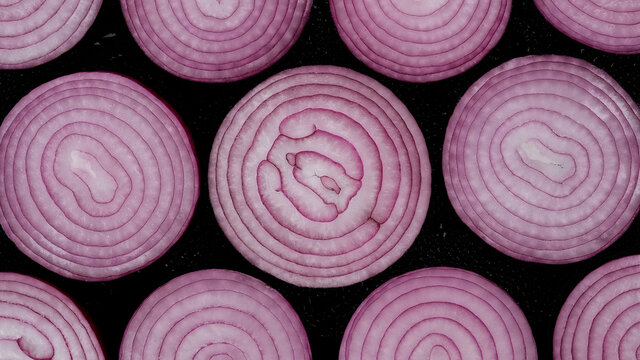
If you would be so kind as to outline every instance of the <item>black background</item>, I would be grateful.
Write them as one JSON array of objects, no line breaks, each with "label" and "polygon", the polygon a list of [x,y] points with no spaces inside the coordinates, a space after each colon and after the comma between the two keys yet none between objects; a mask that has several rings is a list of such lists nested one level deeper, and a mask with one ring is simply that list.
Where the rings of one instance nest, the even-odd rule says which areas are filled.
[{"label": "black background", "polygon": [[[488,246],[459,220],[447,198],[441,168],[442,146],[447,123],[457,102],[469,86],[487,71],[511,58],[534,54],[563,54],[584,59],[605,70],[624,87],[637,102],[640,97],[638,66],[640,55],[613,55],[589,48],[564,36],[545,21],[531,0],[515,1],[506,32],[496,47],[477,65],[463,74],[438,82],[423,84],[404,83],[387,78],[368,69],[353,56],[339,38],[326,0],[316,0],[308,22],[299,40],[283,58],[267,70],[248,79],[228,84],[205,84],[183,80],[163,71],[147,58],[130,35],[117,0],[105,0],[96,20],[81,42],[65,54],[46,64],[27,70],[0,70],[0,118],[4,118],[13,106],[33,88],[57,77],[80,71],[113,71],[132,77],[151,89],[170,104],[182,118],[192,134],[200,167],[201,193],[192,222],[180,240],[162,257],[147,268],[113,281],[89,283],[64,278],[41,267],[18,251],[3,232],[0,241],[0,271],[11,271],[32,275],[51,283],[72,297],[87,313],[93,322],[108,359],[117,359],[120,342],[128,321],[141,302],[155,289],[175,277],[194,270],[210,268],[225,268],[240,271],[261,279],[285,296],[298,313],[307,331],[315,359],[336,359],[343,332],[352,314],[363,299],[379,285],[393,277],[414,269],[431,266],[455,266],[474,271],[495,282],[509,293],[521,307],[529,321],[536,340],[540,359],[551,359],[552,335],[556,317],[565,299],[576,284],[592,270],[612,259],[639,253],[638,236],[640,229],[637,219],[616,243],[591,259],[569,265],[543,265],[514,260]],[[422,128],[430,154],[433,182],[431,202],[426,221],[415,243],[402,258],[384,272],[361,283],[338,289],[316,289],[300,288],[283,282],[253,267],[229,244],[217,224],[209,201],[207,185],[207,165],[212,142],[219,125],[232,106],[253,87],[270,76],[285,69],[309,64],[330,64],[344,66],[373,77],[391,89],[408,107]]]}]

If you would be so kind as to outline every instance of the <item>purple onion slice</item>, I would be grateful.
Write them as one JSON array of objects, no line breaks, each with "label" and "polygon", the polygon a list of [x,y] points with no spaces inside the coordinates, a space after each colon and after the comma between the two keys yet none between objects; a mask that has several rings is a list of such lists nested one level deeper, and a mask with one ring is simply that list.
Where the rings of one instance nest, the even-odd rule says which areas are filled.
[{"label": "purple onion slice", "polygon": [[607,247],[622,235],[637,214],[640,204],[640,191],[638,177],[640,169],[639,139],[640,129],[640,110],[626,92],[605,72],[582,60],[567,57],[547,55],[513,59],[489,72],[470,88],[456,107],[447,129],[443,153],[443,168],[448,195],[458,215],[476,234],[503,253],[522,260],[546,263],[570,263],[590,257]]},{"label": "purple onion slice", "polygon": [[395,79],[412,82],[424,82],[440,80],[462,73],[479,62],[498,42],[505,30],[511,10],[512,0],[443,0],[427,1],[405,0],[331,0],[331,9],[334,21],[342,39],[354,55],[373,70]]},{"label": "purple onion slice", "polygon": [[162,68],[179,77],[191,80],[205,82],[229,82],[239,80],[258,73],[273,64],[287,52],[298,38],[309,16],[312,0],[125,0],[121,0],[124,15],[132,35],[149,58]]},{"label": "purple onion slice", "polygon": [[61,359],[80,360],[89,359],[100,360],[105,359],[101,346],[91,326],[83,314],[71,299],[55,288],[35,278],[21,274],[2,272],[0,276],[0,358],[9,360],[16,359]]},{"label": "purple onion slice", "polygon": [[566,35],[588,46],[611,53],[624,54],[640,54],[640,3],[634,0],[619,0],[615,1],[599,0],[592,1],[584,0],[534,0],[535,4],[543,15],[553,26]]},{"label": "purple onion slice", "polygon": [[193,213],[199,191],[197,162],[187,131],[176,115],[155,95],[132,80],[112,73],[78,73],[59,78],[38,87],[22,99],[9,113],[0,127],[0,225],[21,251],[47,268],[67,277],[90,281],[107,280],[119,277],[144,267],[164,253],[183,233]]},{"label": "purple onion slice", "polygon": [[431,190],[430,164],[424,138],[414,119],[402,102],[381,84],[368,77],[344,68],[328,66],[310,66],[285,71],[260,84],[240,101],[225,118],[214,141],[209,167],[209,189],[215,215],[223,230],[234,246],[252,263],[282,280],[305,287],[339,287],[361,281],[382,271],[403,254],[414,241],[425,219]]},{"label": "purple onion slice", "polygon": [[103,0],[11,0],[9,1],[0,1],[0,69],[22,69],[34,67],[56,58],[76,45],[93,23]]},{"label": "purple onion slice", "polygon": [[298,316],[287,300],[275,290],[255,278],[234,271],[213,269],[193,272],[174,279],[154,291],[140,306],[128,324],[120,349],[120,360],[183,359],[276,359],[311,360],[311,354],[306,332]]},{"label": "purple onion slice", "polygon": [[416,270],[389,280],[369,295],[358,308],[352,317],[343,336],[339,356],[340,360],[424,359],[459,359],[532,360],[537,359],[536,345],[527,320],[519,307],[508,294],[493,283],[479,275],[462,269],[442,267]]},{"label": "purple onion slice", "polygon": [[600,359],[604,360],[621,359],[637,359],[640,354],[640,256],[634,255],[608,262],[585,277],[570,294],[562,308],[557,320],[553,340],[553,355],[556,360]]}]

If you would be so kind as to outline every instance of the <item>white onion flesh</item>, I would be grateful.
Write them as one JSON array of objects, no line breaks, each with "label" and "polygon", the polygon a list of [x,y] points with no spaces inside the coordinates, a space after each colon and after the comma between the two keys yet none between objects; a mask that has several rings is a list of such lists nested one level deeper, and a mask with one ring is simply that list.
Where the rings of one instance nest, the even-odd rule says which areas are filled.
[{"label": "white onion flesh", "polygon": [[215,138],[209,164],[209,190],[216,218],[233,245],[253,264],[279,278],[297,285],[309,287],[338,287],[361,281],[385,269],[408,249],[419,232],[426,215],[431,189],[430,165],[424,138],[413,117],[397,97],[375,80],[347,69],[329,66],[310,66],[285,71],[260,84],[240,101],[226,117]]},{"label": "white onion flesh", "polygon": [[132,35],[149,58],[162,68],[181,78],[204,82],[229,82],[239,80],[255,74],[272,65],[288,51],[298,38],[309,16],[312,0],[181,0],[177,1],[159,0],[121,0],[124,15]]},{"label": "white onion flesh", "polygon": [[22,99],[9,113],[0,128],[0,223],[7,234],[24,253],[47,268],[64,276],[90,281],[107,280],[119,277],[144,267],[164,253],[183,233],[193,213],[199,192],[197,164],[189,136],[177,116],[159,99],[148,90],[130,79],[111,73],[78,73],[56,79],[38,87]]},{"label": "white onion flesh", "polygon": [[389,280],[370,294],[360,305],[351,319],[343,336],[339,360],[428,359],[443,359],[458,360],[462,359],[531,360],[537,359],[536,345],[527,320],[521,310],[509,295],[493,283],[477,274],[462,269],[442,267],[416,270]]},{"label": "white onion flesh", "polygon": [[76,45],[85,34],[93,22],[102,4],[102,0],[22,0],[0,2],[0,69],[21,69],[30,68],[44,63],[56,58]]},{"label": "white onion flesh", "polygon": [[275,290],[255,278],[234,271],[213,269],[193,272],[174,279],[157,289],[143,302],[129,322],[120,349],[120,360],[181,359],[214,359],[263,360],[276,359],[311,360],[311,354],[306,332],[298,316],[287,300]]},{"label": "white onion flesh", "polygon": [[567,57],[548,55],[513,59],[486,74],[471,87],[458,104],[448,125],[443,152],[443,169],[448,195],[457,213],[470,228],[488,243],[504,253],[522,260],[546,263],[570,263],[590,257],[613,243],[628,227],[640,208],[640,191],[638,179],[640,168],[639,140],[640,132],[640,111],[634,101],[608,74],[585,61]]},{"label": "white onion flesh", "polygon": [[580,0],[534,0],[535,4],[547,20],[562,33],[588,46],[611,53],[622,54],[640,54],[640,4],[635,0],[602,1]]},{"label": "white onion flesh", "polygon": [[404,0],[331,0],[331,11],[341,37],[353,54],[373,70],[395,79],[412,82],[424,82],[440,80],[462,73],[479,62],[498,42],[505,30],[511,10],[512,0],[448,0],[426,1]]},{"label": "white onion flesh", "polygon": [[55,288],[35,278],[21,274],[2,272],[0,276],[0,358],[8,360],[28,359],[75,360],[101,360],[105,359],[101,346],[90,324],[80,310],[71,299]]}]

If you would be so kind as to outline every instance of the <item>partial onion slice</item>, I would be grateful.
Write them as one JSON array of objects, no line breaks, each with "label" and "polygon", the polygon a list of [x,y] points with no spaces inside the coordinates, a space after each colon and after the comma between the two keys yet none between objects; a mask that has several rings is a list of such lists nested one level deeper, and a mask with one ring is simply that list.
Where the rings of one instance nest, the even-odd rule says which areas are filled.
[{"label": "partial onion slice", "polygon": [[547,20],[560,31],[570,37],[588,46],[608,52],[620,54],[635,54],[640,53],[640,4],[637,0],[598,1],[576,0],[534,0],[535,4]]},{"label": "partial onion slice", "polygon": [[19,1],[0,1],[0,69],[19,69],[30,68],[54,59],[70,49],[79,42],[93,22],[101,5],[102,0],[21,0]]},{"label": "partial onion slice", "polygon": [[393,278],[378,288],[366,298],[353,315],[343,336],[339,360],[427,359],[463,359],[530,360],[537,359],[536,345],[527,320],[521,310],[509,295],[493,283],[479,275],[462,269],[441,267],[421,269]]},{"label": "partial onion slice", "polygon": [[405,0],[331,0],[331,11],[340,36],[354,55],[372,69],[387,76],[400,80],[412,82],[424,82],[440,80],[462,73],[479,62],[498,42],[505,30],[511,10],[511,0],[431,0],[427,1]]},{"label": "partial onion slice", "polygon": [[282,295],[259,280],[244,274],[227,270],[212,269],[193,272],[174,279],[154,291],[140,306],[128,324],[120,349],[120,360],[173,359],[276,359],[311,360],[311,354],[306,332],[296,312]]},{"label": "partial onion slice", "polygon": [[297,285],[311,287],[338,287],[361,281],[384,270],[407,250],[419,232],[427,211],[431,187],[430,165],[424,138],[413,117],[397,97],[377,81],[347,69],[329,66],[309,66],[285,71],[260,84],[240,101],[225,118],[214,141],[209,167],[209,186],[214,212],[224,232],[236,248],[253,264],[281,279]]},{"label": "partial onion slice", "polygon": [[512,60],[487,73],[469,89],[457,106],[448,126],[443,151],[443,168],[448,195],[457,213],[468,226],[488,243],[506,254],[522,260],[546,263],[570,263],[590,257],[613,243],[628,227],[638,212],[640,204],[640,186],[638,179],[640,168],[639,140],[640,130],[640,110],[626,92],[605,72],[582,60],[558,56],[532,56]]},{"label": "partial onion slice", "polygon": [[620,359],[637,359],[640,354],[640,256],[636,255],[612,261],[595,270],[582,280],[571,293],[562,308],[557,320],[553,340],[553,354],[555,360],[601,359],[605,360]]},{"label": "partial onion slice", "polygon": [[283,56],[297,40],[309,16],[312,0],[181,0],[174,1],[163,0],[121,0],[125,18],[134,38],[148,57],[165,70],[185,79],[204,82],[231,82],[251,76],[267,68]]},{"label": "partial onion slice", "polygon": [[6,117],[0,129],[0,223],[7,234],[24,253],[47,268],[67,277],[91,281],[114,279],[144,267],[164,253],[183,233],[193,213],[199,190],[197,164],[189,136],[177,116],[159,99],[149,91],[130,79],[112,73],[78,73],[54,80],[38,87],[20,101]]},{"label": "partial onion slice", "polygon": [[55,288],[35,278],[21,274],[0,272],[0,359],[65,359],[76,360],[105,358],[96,335],[84,315],[71,299]]}]

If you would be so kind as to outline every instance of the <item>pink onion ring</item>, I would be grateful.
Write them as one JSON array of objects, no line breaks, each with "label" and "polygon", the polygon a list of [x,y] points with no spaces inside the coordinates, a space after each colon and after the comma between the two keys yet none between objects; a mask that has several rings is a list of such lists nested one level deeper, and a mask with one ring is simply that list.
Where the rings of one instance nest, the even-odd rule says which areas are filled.
[{"label": "pink onion ring", "polygon": [[640,53],[640,4],[634,0],[620,0],[616,1],[598,0],[534,0],[535,4],[543,15],[553,26],[566,35],[588,46],[608,52],[620,54],[635,54]]},{"label": "pink onion ring", "polygon": [[389,280],[369,295],[358,308],[349,323],[342,339],[339,360],[414,359],[448,359],[452,360],[469,359],[513,359],[532,360],[537,359],[536,345],[527,320],[518,306],[509,295],[493,283],[479,275],[462,269],[441,267],[416,270]]},{"label": "pink onion ring", "polygon": [[120,349],[120,360],[182,359],[239,359],[276,359],[311,360],[311,354],[306,332],[296,312],[282,295],[259,280],[244,274],[227,270],[212,269],[193,272],[174,279],[157,289],[143,302],[129,322]]},{"label": "pink onion ring", "polygon": [[229,82],[239,80],[255,74],[272,65],[288,51],[298,38],[309,16],[312,0],[182,0],[175,1],[161,0],[121,0],[123,11],[129,28],[135,39],[147,56],[159,66],[177,76],[191,80],[205,82]]},{"label": "pink onion ring", "polygon": [[640,256],[634,255],[609,262],[592,272],[581,281],[570,294],[562,308],[557,320],[553,340],[553,357],[557,360],[582,359],[586,360],[599,359],[605,360],[620,359],[637,359],[640,353]]},{"label": "pink onion ring", "polygon": [[402,102],[381,84],[368,77],[344,68],[328,66],[310,66],[285,71],[260,84],[240,101],[225,118],[215,138],[209,164],[209,189],[215,215],[223,230],[234,246],[253,264],[279,278],[297,285],[309,287],[338,287],[361,281],[385,269],[408,249],[421,229],[428,208],[431,180],[429,160],[424,138],[414,119]]},{"label": "pink onion ring", "polygon": [[91,326],[83,314],[70,298],[55,288],[35,278],[21,274],[2,272],[0,276],[0,359],[68,359],[72,360],[95,359],[105,359],[101,346]]},{"label": "pink onion ring", "polygon": [[44,63],[58,57],[78,43],[92,24],[100,8],[102,0],[25,0],[13,1],[0,1],[0,69],[21,69],[30,68]]},{"label": "pink onion ring", "polygon": [[479,62],[498,42],[505,30],[511,10],[511,0],[431,0],[427,1],[405,0],[331,0],[331,9],[334,20],[342,39],[354,55],[373,70],[395,79],[412,82],[424,82],[440,80],[462,73]]},{"label": "pink onion ring", "polygon": [[189,136],[177,116],[159,99],[149,91],[130,79],[112,73],[78,73],[54,80],[38,87],[21,100],[6,117],[0,128],[0,224],[21,251],[47,268],[67,277],[90,281],[107,280],[119,277],[144,267],[164,253],[183,233],[193,213],[199,192],[197,164]]},{"label": "pink onion ring", "polygon": [[522,260],[546,263],[570,263],[590,257],[613,243],[628,227],[638,212],[640,205],[640,189],[638,179],[640,168],[639,140],[640,128],[640,110],[626,92],[605,72],[582,60],[558,56],[532,56],[512,60],[489,72],[473,85],[458,104],[448,126],[443,151],[443,168],[448,195],[458,215],[471,229],[488,243],[504,253]]}]

